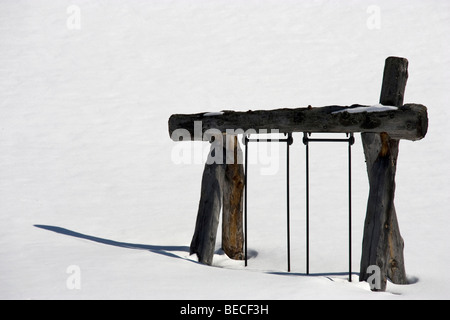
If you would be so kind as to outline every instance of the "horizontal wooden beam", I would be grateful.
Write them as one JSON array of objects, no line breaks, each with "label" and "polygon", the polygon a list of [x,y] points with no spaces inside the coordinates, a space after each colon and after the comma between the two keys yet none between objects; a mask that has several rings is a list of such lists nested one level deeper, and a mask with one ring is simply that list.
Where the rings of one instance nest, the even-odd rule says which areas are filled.
[{"label": "horizontal wooden beam", "polygon": [[407,104],[399,108],[377,107],[372,107],[360,105],[344,106],[309,107],[288,109],[263,110],[242,112],[228,111],[209,113],[187,114],[174,114],[169,119],[169,135],[173,141],[189,140],[209,140],[209,132],[233,133],[231,132],[260,133],[263,129],[268,133],[276,129],[281,133],[303,132],[320,133],[380,133],[385,132],[395,139],[420,140],[426,135],[428,124],[427,108],[419,104]]}]

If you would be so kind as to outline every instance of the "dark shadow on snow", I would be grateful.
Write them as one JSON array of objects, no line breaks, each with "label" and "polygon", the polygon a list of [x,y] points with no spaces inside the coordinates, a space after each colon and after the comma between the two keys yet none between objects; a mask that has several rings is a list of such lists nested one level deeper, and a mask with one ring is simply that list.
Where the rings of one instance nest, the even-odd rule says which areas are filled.
[{"label": "dark shadow on snow", "polygon": [[[283,272],[266,272],[269,274],[279,275],[288,276],[306,276],[304,277],[311,276],[315,277],[313,276],[325,277],[332,281],[334,281],[331,277],[336,276],[340,277],[342,276],[346,276],[348,277],[349,272],[335,272],[315,273],[308,273],[310,274],[303,273]],[[353,275],[358,275],[359,277],[359,273],[354,272],[350,273]]]},{"label": "dark shadow on snow", "polygon": [[[190,247],[186,246],[155,245],[140,244],[123,242],[102,238],[84,234],[60,227],[54,226],[36,224],[34,226],[38,228],[73,237],[87,240],[107,245],[129,249],[144,250],[170,257],[190,261],[198,264],[199,262],[181,257],[171,252],[172,251],[190,253]],[[327,273],[310,273],[309,276],[322,276],[326,277],[333,281],[335,281],[328,277],[337,276],[344,276],[348,275],[348,272],[331,272]],[[308,276],[306,273],[280,272],[265,272],[269,274],[287,276]],[[249,250],[248,255],[248,259],[255,258],[258,254],[258,252],[253,250]],[[222,250],[218,250],[215,254],[225,254]],[[418,281],[417,278],[413,278],[411,282],[414,283]],[[359,275],[359,273],[352,272],[352,275]]]},{"label": "dark shadow on snow", "polygon": [[[268,274],[278,275],[285,276],[306,276],[304,277],[313,276],[324,277],[330,280],[331,281],[336,281],[331,277],[348,277],[348,272],[336,272],[314,273],[310,273],[308,274],[304,273],[282,272],[277,272],[273,271],[275,272],[265,272]],[[408,285],[410,285],[415,284],[419,282],[419,278],[415,276],[407,276],[409,282]],[[351,272],[352,276],[356,276],[355,275],[359,277],[360,273],[358,272]],[[390,292],[394,294],[396,293]],[[390,280],[387,281],[391,282]]]},{"label": "dark shadow on snow", "polygon": [[[120,242],[108,239],[101,238],[80,233],[74,231],[59,227],[55,226],[43,225],[34,225],[35,227],[54,232],[65,235],[88,240],[95,242],[113,246],[117,247],[140,250],[147,250],[151,252],[163,255],[174,258],[185,259],[177,255],[170,252],[171,251],[176,251],[185,252],[189,253],[190,249],[188,246],[178,246],[150,245]],[[189,261],[196,262],[196,261],[189,260]]]}]

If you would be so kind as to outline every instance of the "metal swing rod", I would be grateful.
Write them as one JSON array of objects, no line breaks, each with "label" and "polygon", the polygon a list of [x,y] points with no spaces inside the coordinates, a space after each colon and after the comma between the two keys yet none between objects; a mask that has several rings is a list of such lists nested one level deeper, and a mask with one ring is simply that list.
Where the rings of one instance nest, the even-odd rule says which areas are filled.
[{"label": "metal swing rod", "polygon": [[245,229],[244,246],[245,266],[249,265],[248,264],[248,249],[247,240],[248,236],[247,219],[247,198],[248,166],[248,142],[285,142],[287,146],[287,173],[286,171],[287,179],[287,268],[289,273],[291,269],[290,264],[290,169],[289,171],[290,164],[289,162],[290,158],[289,147],[293,142],[292,133],[288,133],[286,139],[249,139],[247,135],[245,135],[243,140],[245,147],[245,166],[244,183],[245,187],[244,198],[244,219]]},{"label": "metal swing rod", "polygon": [[[309,207],[309,142],[344,142],[348,143],[348,191],[349,215],[348,219],[349,229],[349,277],[348,281],[351,282],[351,272],[352,256],[351,252],[352,248],[351,230],[352,216],[352,202],[351,193],[352,189],[351,182],[351,146],[354,144],[355,140],[353,133],[346,134],[348,138],[344,139],[318,138],[308,138],[312,134],[304,132],[303,142],[306,147],[306,274],[309,275],[309,216],[310,212]],[[245,147],[245,166],[244,183],[245,187],[244,192],[244,221],[245,227],[244,246],[245,266],[248,266],[248,227],[247,189],[248,183],[248,142],[287,142],[287,257],[288,273],[291,269],[290,264],[290,169],[290,158],[289,147],[293,142],[292,133],[288,133],[286,139],[250,139],[246,134],[243,140]]]},{"label": "metal swing rod", "polygon": [[351,269],[352,261],[352,240],[351,236],[352,214],[352,200],[351,196],[352,192],[351,177],[351,146],[354,144],[355,140],[353,133],[347,134],[348,138],[344,139],[318,138],[313,139],[308,137],[312,134],[304,132],[303,142],[306,147],[306,272],[309,276],[309,142],[344,142],[348,143],[348,205],[349,213],[348,220],[349,228],[348,226],[349,238],[349,270],[348,274],[349,278],[348,281],[351,282],[352,281],[351,277],[352,267]]}]

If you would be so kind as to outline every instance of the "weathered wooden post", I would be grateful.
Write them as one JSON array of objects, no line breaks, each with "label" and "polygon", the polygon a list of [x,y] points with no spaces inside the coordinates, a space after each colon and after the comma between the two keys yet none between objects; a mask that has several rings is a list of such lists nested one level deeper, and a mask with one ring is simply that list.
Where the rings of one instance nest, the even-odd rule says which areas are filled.
[{"label": "weathered wooden post", "polygon": [[220,132],[214,136],[207,163],[205,165],[202,179],[201,194],[195,230],[190,249],[190,254],[197,254],[200,263],[211,265],[214,253],[221,209],[223,214],[222,223],[222,247],[225,253],[232,259],[240,260],[243,259],[243,243],[244,239],[242,223],[243,209],[243,203],[244,175],[242,161],[242,152],[236,135],[223,135]]},{"label": "weathered wooden post", "polygon": [[[360,271],[360,281],[367,281],[369,275],[366,269],[372,265],[379,266],[381,273],[381,287],[372,289],[382,291],[386,289],[387,277],[395,284],[407,284],[408,280],[406,276],[403,252],[404,244],[400,232],[394,204],[395,178],[399,145],[399,140],[391,138],[388,133],[361,133],[367,167],[370,189],[366,215]],[[380,101],[382,105],[402,106],[408,74],[408,60],[403,58],[390,57],[386,59]]]},{"label": "weathered wooden post", "polygon": [[226,135],[226,152],[227,152],[223,190],[223,209],[222,232],[222,248],[230,259],[241,260],[245,257],[243,255],[244,245],[243,220],[243,203],[244,181],[243,154],[238,141],[237,135]]},{"label": "weathered wooden post", "polygon": [[[223,189],[225,173],[225,163],[226,153],[222,151],[224,149],[222,137],[215,136],[214,140],[211,145],[207,163],[205,164],[201,186],[201,194],[198,211],[194,235],[190,247],[190,254],[197,254],[200,263],[211,265],[215,249],[216,237],[223,200]],[[222,154],[216,154],[222,152]]]}]

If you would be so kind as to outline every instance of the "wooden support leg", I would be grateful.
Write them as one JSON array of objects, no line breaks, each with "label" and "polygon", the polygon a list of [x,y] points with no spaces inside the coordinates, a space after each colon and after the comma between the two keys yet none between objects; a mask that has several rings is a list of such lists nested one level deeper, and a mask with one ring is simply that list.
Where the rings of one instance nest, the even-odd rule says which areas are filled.
[{"label": "wooden support leg", "polygon": [[[381,273],[381,286],[372,290],[385,291],[388,277],[395,284],[407,284],[403,252],[403,241],[400,232],[394,205],[395,183],[395,177],[398,153],[399,140],[391,139],[387,133],[376,134],[372,133],[362,133],[362,140],[367,166],[370,189],[364,231],[362,253],[360,269],[360,281],[367,281],[369,276],[367,268],[372,265],[379,266]],[[385,105],[402,106],[407,77],[408,60],[401,58],[390,57],[386,61],[380,103]]]},{"label": "wooden support leg", "polygon": [[[200,202],[198,212],[196,226],[190,249],[191,254],[197,254],[199,261],[204,264],[212,265],[221,208],[223,212],[222,231],[222,247],[224,251],[231,259],[243,260],[243,245],[244,241],[243,226],[243,205],[244,173],[242,161],[243,157],[242,152],[236,135],[221,135],[214,138],[216,138],[212,144],[208,160],[203,173]],[[215,162],[211,161],[215,158]]]},{"label": "wooden support leg", "polygon": [[[212,163],[209,161],[205,165],[202,179],[201,194],[195,230],[193,238],[190,247],[190,254],[196,254],[200,262],[208,265],[212,264],[215,247],[217,231],[219,223],[220,213],[223,197],[223,188],[225,173],[225,152],[223,149],[223,143],[221,138],[215,140],[211,145],[209,160],[215,158],[216,159],[222,158],[223,161],[219,161]],[[217,152],[222,152],[223,156],[218,157]]]},{"label": "wooden support leg", "polygon": [[231,259],[240,260],[244,259],[244,255],[243,251],[244,245],[243,220],[243,203],[244,181],[243,155],[236,135],[228,135],[226,138],[227,162],[225,170],[225,176],[223,190],[223,205],[222,240],[222,247],[224,251]]}]

